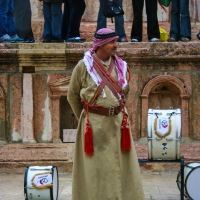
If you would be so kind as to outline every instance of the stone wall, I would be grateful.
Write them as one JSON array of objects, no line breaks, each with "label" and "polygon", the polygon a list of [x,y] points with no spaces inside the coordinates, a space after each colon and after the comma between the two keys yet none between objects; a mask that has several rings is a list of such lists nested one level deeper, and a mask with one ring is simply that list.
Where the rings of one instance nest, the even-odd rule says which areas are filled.
[{"label": "stone wall", "polygon": [[[29,44],[0,44],[0,144],[4,145],[0,150],[0,166],[9,166],[9,163],[13,163],[13,166],[23,166],[27,163],[31,164],[45,163],[68,167],[72,165],[74,143],[63,143],[63,128],[68,129],[75,128],[72,126],[67,127],[60,120],[72,118],[72,112],[62,99],[66,98],[70,77],[73,69],[77,62],[83,57],[83,53],[92,46],[92,42],[87,42],[80,44],[43,44],[39,43]],[[188,161],[200,159],[200,131],[199,127],[200,123],[200,93],[199,89],[200,77],[200,46],[198,41],[186,43],[179,42],[173,43],[150,43],[146,42],[140,43],[119,43],[118,55],[127,61],[131,69],[132,78],[131,83],[130,100],[128,105],[128,109],[130,116],[131,128],[139,158],[148,158],[147,127],[148,108],[155,108],[159,106],[166,109],[170,106],[181,109],[182,117],[181,134],[182,132],[181,149],[181,153]],[[49,154],[53,149],[59,147],[60,155]],[[40,148],[46,157],[40,155]],[[61,111],[66,108],[66,112]],[[19,153],[24,151],[24,154]]]}]

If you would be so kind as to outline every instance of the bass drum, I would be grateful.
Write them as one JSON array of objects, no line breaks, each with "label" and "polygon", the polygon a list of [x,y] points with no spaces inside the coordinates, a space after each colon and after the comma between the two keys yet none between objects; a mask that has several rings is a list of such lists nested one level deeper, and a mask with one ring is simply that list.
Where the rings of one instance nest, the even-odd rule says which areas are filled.
[{"label": "bass drum", "polygon": [[148,158],[151,160],[176,160],[180,159],[180,150],[181,130],[181,113],[180,109],[171,109],[167,110],[153,109],[149,109],[148,114]]},{"label": "bass drum", "polygon": [[[200,182],[200,163],[196,162],[194,163],[189,163],[184,166],[184,196],[192,200],[199,200],[200,198],[200,188],[199,190]],[[179,172],[177,176],[177,185],[180,191],[181,189],[181,173]]]},{"label": "bass drum", "polygon": [[56,167],[52,166],[30,166],[26,168],[24,178],[24,192],[25,200],[57,200],[58,196],[58,190],[59,186],[58,181],[58,171]]}]

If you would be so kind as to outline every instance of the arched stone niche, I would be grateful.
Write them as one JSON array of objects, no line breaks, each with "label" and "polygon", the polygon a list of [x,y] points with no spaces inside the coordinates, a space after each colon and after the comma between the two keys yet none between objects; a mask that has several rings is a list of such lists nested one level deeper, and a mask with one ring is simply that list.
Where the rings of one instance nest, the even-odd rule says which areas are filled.
[{"label": "arched stone niche", "polygon": [[[71,77],[67,77],[58,80],[49,84],[51,92],[52,112],[52,127],[53,133],[52,138],[54,143],[66,142],[73,142],[75,139],[75,133],[74,135],[77,125],[77,121],[69,104],[66,97],[67,95],[69,82]],[[69,141],[63,136],[63,130],[67,130],[70,135],[69,137],[73,137],[74,138],[69,138]]]},{"label": "arched stone niche", "polygon": [[6,114],[6,104],[5,95],[3,90],[1,86],[0,87],[0,143],[2,142],[6,142],[6,117],[5,112]]},{"label": "arched stone niche", "polygon": [[147,127],[148,109],[150,108],[154,108],[158,107],[161,109],[168,109],[171,107],[175,108],[179,108],[181,109],[182,117],[182,136],[188,137],[189,133],[189,112],[188,108],[189,102],[189,95],[186,87],[182,81],[181,81],[177,78],[170,75],[162,75],[154,78],[149,81],[144,88],[141,97],[142,101],[141,126],[141,137],[145,137],[147,132]]}]

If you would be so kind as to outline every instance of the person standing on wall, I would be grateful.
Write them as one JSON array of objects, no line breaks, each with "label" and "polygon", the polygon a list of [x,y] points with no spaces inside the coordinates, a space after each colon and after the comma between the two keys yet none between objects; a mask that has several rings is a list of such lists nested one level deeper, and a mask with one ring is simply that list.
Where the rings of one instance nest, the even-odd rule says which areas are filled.
[{"label": "person standing on wall", "polygon": [[22,42],[23,40],[23,39],[19,37],[16,33],[14,21],[14,0],[0,0],[0,41],[3,42]]},{"label": "person standing on wall", "polygon": [[73,168],[72,195],[72,200],[106,200],[110,199],[127,200],[144,200],[144,194],[139,166],[132,135],[130,129],[128,113],[125,106],[128,100],[129,92],[129,88],[130,72],[126,62],[116,55],[117,46],[119,37],[113,30],[106,28],[101,28],[95,34],[93,48],[86,52],[83,59],[79,61],[73,70],[69,86],[67,98],[72,109],[79,122],[77,130]]},{"label": "person standing on wall", "polygon": [[[115,19],[115,30],[117,34],[119,37],[118,42],[128,42],[124,28],[124,19],[123,15],[119,16],[116,16]],[[98,15],[97,22],[97,30],[98,30],[102,28],[106,28],[107,26],[107,18],[104,16],[103,11],[104,4],[105,0],[101,0],[99,1],[100,3]],[[122,7],[122,0],[118,0],[119,5]]]},{"label": "person standing on wall", "polygon": [[44,21],[43,40],[42,42],[45,43],[49,43],[53,42],[58,43],[63,42],[63,41],[61,37],[62,18],[62,0],[43,0],[43,8]]},{"label": "person standing on wall", "polygon": [[158,42],[160,37],[159,27],[157,13],[157,6],[158,2],[157,0],[132,0],[133,10],[133,17],[134,17],[132,26],[131,37],[131,42],[141,42],[142,40],[143,18],[142,20],[143,13],[144,1],[145,1],[147,18],[147,30],[148,38],[149,42]]},{"label": "person standing on wall", "polygon": [[85,10],[86,5],[84,0],[64,0],[64,11],[63,15],[62,32],[62,38],[66,40],[66,42],[76,42],[81,43],[85,41],[85,39],[81,38],[80,35],[80,28],[81,20]]},{"label": "person standing on wall", "polygon": [[31,22],[32,14],[31,9],[30,0],[14,0],[14,18],[16,30],[17,35],[19,35],[19,37],[23,38],[25,43],[34,43],[35,41],[32,30]]},{"label": "person standing on wall", "polygon": [[191,40],[191,25],[190,21],[189,4],[189,0],[172,0],[171,3],[172,3],[171,18],[170,33],[170,37],[168,41],[171,42],[179,41],[179,40],[183,42],[187,42]]}]

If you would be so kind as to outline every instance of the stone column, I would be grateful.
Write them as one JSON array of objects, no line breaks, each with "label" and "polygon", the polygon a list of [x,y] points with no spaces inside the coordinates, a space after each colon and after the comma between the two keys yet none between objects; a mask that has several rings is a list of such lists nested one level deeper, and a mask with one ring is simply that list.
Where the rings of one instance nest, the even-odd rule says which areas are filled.
[{"label": "stone column", "polygon": [[182,136],[185,137],[189,137],[189,114],[188,99],[189,97],[185,95],[183,95],[181,96],[182,100],[182,109],[181,107],[182,113],[182,123],[181,121],[182,126],[181,129],[182,127],[181,133],[182,131]]},{"label": "stone column", "polygon": [[53,143],[62,143],[62,142],[60,138],[60,95],[53,95],[51,96],[52,102],[52,123],[53,133],[52,137]]},{"label": "stone column", "polygon": [[1,87],[0,90],[0,144],[6,144],[6,129],[5,131],[6,125],[5,110],[6,109],[5,98],[3,96],[3,92],[1,91]]},{"label": "stone column", "polygon": [[35,138],[34,140],[34,135],[33,112],[33,89],[32,74],[31,74],[25,73],[27,74],[23,74],[23,88],[22,107],[22,134],[23,140],[22,138],[23,143],[36,143]]},{"label": "stone column", "polygon": [[145,133],[147,132],[144,130],[147,130],[147,126],[148,112],[148,96],[144,95],[141,95],[142,101],[142,107],[141,118],[142,116],[141,123],[141,137],[146,137]]}]

